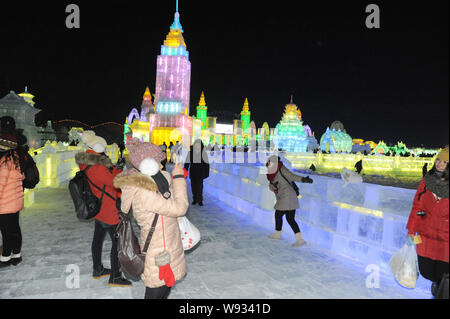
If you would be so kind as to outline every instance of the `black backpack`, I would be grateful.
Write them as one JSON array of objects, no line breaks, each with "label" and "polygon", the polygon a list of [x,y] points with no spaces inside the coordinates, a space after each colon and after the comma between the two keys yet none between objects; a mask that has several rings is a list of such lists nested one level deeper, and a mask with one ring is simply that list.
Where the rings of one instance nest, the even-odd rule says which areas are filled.
[{"label": "black backpack", "polygon": [[[75,177],[70,180],[68,188],[72,198],[77,216],[78,218],[83,219],[90,219],[94,217],[99,213],[101,206],[103,197],[105,194],[111,198],[116,201],[117,199],[112,196],[105,191],[106,184],[101,190],[97,185],[93,184],[85,172],[92,166],[88,165],[84,170],[81,170],[76,173]],[[93,194],[90,185],[91,184],[102,192],[100,198],[98,198]]]},{"label": "black backpack", "polygon": [[29,189],[33,189],[39,182],[40,181],[39,172],[37,168],[36,164],[33,159],[29,154],[25,154],[25,178],[23,181],[23,187]]}]

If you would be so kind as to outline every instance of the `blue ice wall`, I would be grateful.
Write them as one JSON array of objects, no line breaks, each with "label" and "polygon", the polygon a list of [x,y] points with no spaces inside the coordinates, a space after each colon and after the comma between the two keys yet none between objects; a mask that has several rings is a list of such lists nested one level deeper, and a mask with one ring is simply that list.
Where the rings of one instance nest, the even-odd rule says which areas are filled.
[{"label": "blue ice wall", "polygon": [[[407,236],[406,224],[412,205],[415,190],[405,189],[364,183],[344,185],[342,180],[324,176],[312,176],[314,184],[297,184],[300,189],[300,207],[296,212],[296,218],[306,241],[313,243],[323,248],[365,264],[377,264],[383,271],[390,271],[388,263],[392,254],[404,244]],[[274,213],[275,195],[269,190],[266,176],[261,172],[262,167],[249,164],[235,164],[211,163],[210,177],[204,181],[204,189],[210,195],[252,218],[256,224],[270,231],[274,231]],[[283,235],[294,238],[293,232],[284,219],[283,226]]]}]

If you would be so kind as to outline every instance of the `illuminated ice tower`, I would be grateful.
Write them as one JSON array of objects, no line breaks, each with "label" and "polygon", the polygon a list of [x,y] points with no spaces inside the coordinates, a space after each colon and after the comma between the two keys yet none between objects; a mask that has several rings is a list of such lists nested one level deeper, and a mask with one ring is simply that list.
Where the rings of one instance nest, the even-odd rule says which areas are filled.
[{"label": "illuminated ice tower", "polygon": [[164,142],[174,141],[180,138],[180,134],[174,133],[173,130],[178,128],[191,135],[192,124],[189,115],[190,82],[191,72],[191,65],[189,59],[189,55],[182,35],[183,31],[179,17],[177,1],[174,21],[167,36],[161,48],[161,53],[157,58],[156,91],[155,106],[156,104],[156,115],[150,115],[150,130],[152,142],[159,145]]},{"label": "illuminated ice tower", "polygon": [[291,99],[290,103],[285,106],[285,112],[280,122],[276,126],[276,137],[275,143],[276,147],[284,150],[288,152],[306,152],[308,145],[308,140],[306,135],[301,117],[301,113],[297,107],[298,106],[293,103],[291,95]]},{"label": "illuminated ice tower", "polygon": [[206,104],[204,92],[202,91],[198,106],[197,107],[197,113],[196,117],[202,121],[202,125],[201,129],[203,130],[206,129],[207,125],[206,120],[207,122],[207,106]]}]

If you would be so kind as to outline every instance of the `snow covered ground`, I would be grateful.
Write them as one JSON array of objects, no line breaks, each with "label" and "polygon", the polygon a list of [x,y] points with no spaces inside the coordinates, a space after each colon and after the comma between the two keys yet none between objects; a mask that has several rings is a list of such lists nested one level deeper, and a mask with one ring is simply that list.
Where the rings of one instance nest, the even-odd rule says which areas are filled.
[{"label": "snow covered ground", "polygon": [[[417,289],[406,289],[398,285],[390,274],[380,272],[379,287],[367,288],[366,281],[371,272],[366,272],[365,267],[310,244],[302,247],[293,248],[288,240],[275,241],[267,238],[267,231],[252,223],[252,219],[205,195],[204,207],[190,206],[187,216],[199,229],[202,235],[202,242],[194,252],[186,255],[188,275],[174,286],[169,299],[221,299],[225,298],[304,299],[316,298],[321,299],[361,298],[366,299],[404,299],[431,298],[428,282],[420,276]],[[134,282],[132,288],[107,287],[108,278],[92,279],[91,241],[93,234],[93,222],[81,222],[76,218],[67,188],[37,190],[35,194],[35,204],[21,212],[21,225],[23,236],[23,263],[0,270],[0,299],[13,298],[72,298],[76,299],[93,298],[143,298],[145,289],[143,282]],[[103,257],[104,265],[109,266],[110,242],[108,236],[104,243]],[[72,279],[79,269],[79,287]],[[283,227],[289,227],[285,220]]]}]

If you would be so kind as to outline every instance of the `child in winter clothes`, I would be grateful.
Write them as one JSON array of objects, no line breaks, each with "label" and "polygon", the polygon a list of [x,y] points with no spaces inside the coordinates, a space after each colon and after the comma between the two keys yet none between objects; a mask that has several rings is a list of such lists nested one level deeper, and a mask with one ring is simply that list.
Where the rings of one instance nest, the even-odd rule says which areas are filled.
[{"label": "child in winter clothes", "polygon": [[152,143],[141,143],[138,139],[134,138],[128,141],[126,145],[129,151],[129,157],[134,168],[127,170],[114,178],[114,186],[121,189],[121,210],[127,214],[132,206],[133,215],[141,229],[140,240],[142,249],[153,221],[157,217],[157,223],[146,256],[144,273],[140,276],[146,287],[145,299],[166,299],[176,281],[182,279],[186,273],[186,265],[179,227],[177,218],[185,215],[189,204],[188,200],[183,168],[181,164],[176,164],[172,172],[172,176],[167,172],[162,170],[162,162],[166,157],[159,147]]},{"label": "child in winter clothes", "polygon": [[296,242],[292,243],[292,247],[300,246],[306,243],[303,238],[297,223],[295,220],[295,211],[299,206],[297,194],[290,183],[295,182],[310,183],[314,182],[308,177],[304,177],[298,176],[289,171],[283,164],[278,156],[270,156],[266,164],[268,172],[266,177],[269,181],[269,189],[274,192],[276,196],[275,213],[275,233],[268,237],[272,239],[281,239],[282,221],[283,214],[285,215],[288,222],[295,234],[296,238]]},{"label": "child in winter clothes", "polygon": [[[99,212],[95,217],[95,226],[94,235],[91,248],[93,261],[93,278],[98,279],[106,276],[110,276],[108,285],[113,286],[126,287],[131,286],[131,282],[122,277],[119,264],[117,248],[116,227],[120,220],[116,204],[118,193],[113,184],[113,178],[122,171],[114,167],[110,159],[104,153],[107,145],[105,140],[97,135],[92,131],[85,131],[82,136],[82,142],[88,147],[87,151],[76,154],[75,159],[81,170],[85,169],[89,166],[86,173],[91,182],[112,196],[113,198],[103,194],[101,207]],[[111,269],[104,268],[101,261],[103,241],[107,232],[110,236],[112,243],[110,259],[111,263]],[[90,185],[94,195],[99,198],[101,197],[101,191],[94,186]]]},{"label": "child in winter clothes", "polygon": [[440,152],[432,169],[426,173],[417,190],[407,225],[409,242],[413,242],[416,232],[420,237],[420,243],[417,243],[417,251],[419,268],[421,275],[432,282],[431,293],[435,296],[442,278],[449,273],[449,148],[448,146]]},{"label": "child in winter clothes", "polygon": [[0,135],[0,230],[2,235],[3,245],[2,255],[0,257],[0,269],[11,265],[16,265],[22,261],[21,253],[22,237],[19,221],[19,212],[24,208],[24,196],[22,182],[25,177],[23,173],[23,168],[24,164],[17,150],[18,146],[18,141],[14,136]]}]

